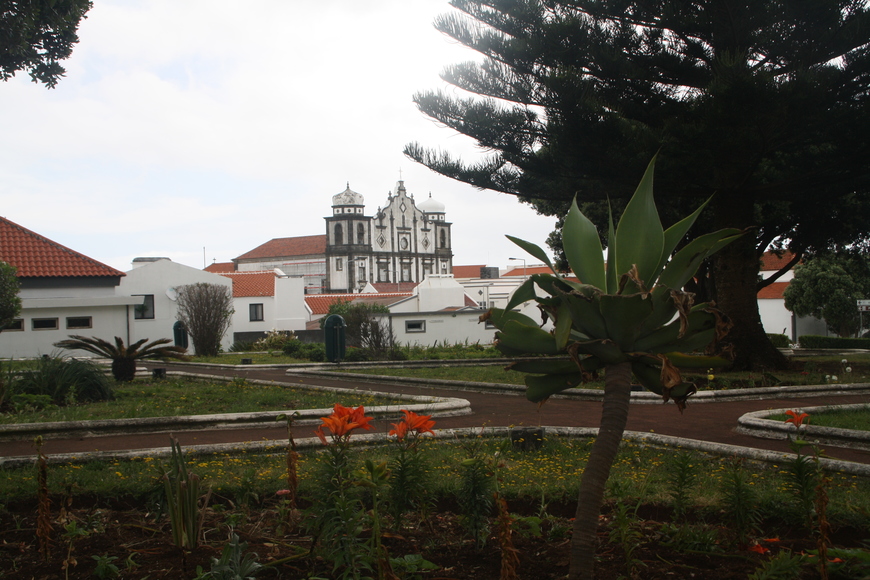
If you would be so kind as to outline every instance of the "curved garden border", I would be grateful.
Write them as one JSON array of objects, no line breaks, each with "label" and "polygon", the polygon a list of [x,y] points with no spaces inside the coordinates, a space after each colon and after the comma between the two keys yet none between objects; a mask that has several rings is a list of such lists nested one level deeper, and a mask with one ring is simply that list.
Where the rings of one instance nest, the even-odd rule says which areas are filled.
[{"label": "curved garden border", "polygon": [[[785,414],[786,410],[793,410],[800,413],[818,413],[835,409],[857,409],[868,408],[868,404],[818,406],[787,409],[771,409],[746,413],[738,419],[737,432],[743,434],[761,438],[783,440],[795,435],[797,431],[794,425],[780,421],[771,420],[766,417]],[[826,427],[804,424],[801,428],[801,435],[803,439],[815,444],[870,450],[870,432],[857,430]]]}]

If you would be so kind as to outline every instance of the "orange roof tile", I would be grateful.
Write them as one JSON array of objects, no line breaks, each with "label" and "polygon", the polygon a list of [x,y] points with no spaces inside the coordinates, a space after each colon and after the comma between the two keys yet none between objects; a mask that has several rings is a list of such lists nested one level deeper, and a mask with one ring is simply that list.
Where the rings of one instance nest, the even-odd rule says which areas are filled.
[{"label": "orange roof tile", "polygon": [[536,274],[549,274],[553,272],[546,266],[529,266],[525,268],[521,267],[516,267],[504,273],[502,277],[518,277]]},{"label": "orange roof tile", "polygon": [[234,272],[235,270],[235,265],[231,262],[223,262],[219,263],[215,262],[207,266],[204,270],[208,272],[223,274],[221,273]]},{"label": "orange roof tile", "polygon": [[233,261],[244,260],[250,260],[266,258],[286,258],[316,255],[325,255],[327,239],[326,234],[318,235],[282,238],[275,238],[238,257]]},{"label": "orange roof tile", "polygon": [[329,313],[329,307],[334,304],[341,301],[345,301],[371,303],[385,303],[390,304],[408,297],[413,294],[409,292],[395,292],[391,293],[367,294],[314,294],[305,296],[305,301],[313,315],[323,315]]},{"label": "orange roof tile", "polygon": [[217,272],[222,276],[230,278],[233,283],[233,297],[245,297],[274,296],[275,290],[275,273],[272,271],[246,271],[244,272]]},{"label": "orange roof tile", "polygon": [[126,275],[122,272],[59,244],[4,218],[0,218],[0,259],[16,267],[19,278],[70,277],[118,277]]},{"label": "orange roof tile", "polygon": [[486,266],[484,265],[458,265],[460,266],[453,265],[453,274],[454,278],[480,278],[480,270]]},{"label": "orange roof tile", "polygon": [[794,254],[785,250],[781,256],[781,257],[772,252],[764,252],[761,259],[761,271],[778,271],[787,265],[789,261],[793,259]]},{"label": "orange roof tile", "polygon": [[788,282],[774,282],[769,285],[761,289],[757,294],[757,299],[784,299],[783,293],[790,283]]}]

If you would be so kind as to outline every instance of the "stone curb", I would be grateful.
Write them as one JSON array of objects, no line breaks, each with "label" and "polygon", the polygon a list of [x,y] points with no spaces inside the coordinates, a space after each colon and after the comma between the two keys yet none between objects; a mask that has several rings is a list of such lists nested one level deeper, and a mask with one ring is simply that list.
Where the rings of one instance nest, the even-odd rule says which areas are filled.
[{"label": "stone curb", "polygon": [[[841,395],[870,394],[870,383],[856,383],[852,384],[818,385],[805,385],[709,391],[700,391],[690,398],[690,403],[709,403],[729,401],[816,397],[822,395]],[[496,391],[511,395],[524,396],[526,387],[519,385],[448,380],[338,372],[309,369],[287,370],[287,375],[321,376],[325,378],[350,379],[370,383],[393,383],[405,386],[423,385],[430,386],[442,386],[450,389],[486,393]],[[551,398],[566,398],[585,401],[603,401],[603,391],[596,389],[583,389],[571,388]],[[631,402],[635,404],[662,404],[662,396],[646,391],[636,391],[631,393]]]},{"label": "stone curb", "polygon": [[[737,432],[743,434],[761,438],[783,440],[797,434],[797,430],[794,425],[780,421],[771,420],[766,418],[775,415],[783,415],[788,410],[793,410],[799,413],[818,413],[838,409],[848,410],[857,409],[867,409],[869,404],[850,404],[782,409],[771,409],[746,413],[738,419]],[[801,427],[801,438],[811,443],[858,449],[870,450],[870,432],[865,431],[817,426],[806,424]]]},{"label": "stone curb", "polygon": [[[695,450],[723,457],[738,458],[773,464],[787,462],[796,458],[794,454],[754,449],[650,433],[626,431],[622,439],[648,446]],[[110,461],[154,459],[163,459],[171,456],[171,447],[162,447],[142,450],[48,455],[46,460],[51,464],[81,464],[94,461]],[[238,443],[186,446],[182,449],[188,457],[194,457],[249,452],[283,454],[286,450],[284,443],[276,441],[252,441]],[[510,427],[490,427],[435,430],[436,439],[452,439],[484,436],[489,437],[510,437]],[[866,477],[870,476],[870,465],[824,458],[819,458],[819,465],[827,471]],[[598,428],[583,428],[544,426],[545,435],[580,438],[597,436]],[[11,458],[0,458],[0,468],[13,468],[33,465],[37,456],[23,456]],[[354,436],[355,445],[375,445],[385,443],[388,439],[385,433]],[[318,438],[295,439],[297,450],[308,450],[324,447]]]},{"label": "stone curb", "polygon": [[[283,414],[294,413],[299,414],[293,423],[300,426],[319,424],[319,418],[330,413],[330,409],[309,409],[294,411],[289,409],[274,411],[123,419],[0,425],[0,442],[27,439],[40,435],[46,439],[65,437],[95,437],[125,433],[156,433],[211,429],[268,428],[276,426],[277,417]],[[367,408],[368,413],[379,419],[401,418],[400,411],[404,409],[437,417],[448,417],[472,414],[469,401],[459,398],[448,398],[368,391],[364,394],[410,401],[411,405],[386,405]],[[361,390],[303,385],[281,382],[246,379],[246,383],[283,386],[309,390],[359,394]],[[214,376],[172,371],[171,376],[184,376],[212,380],[231,381],[231,377]]]}]

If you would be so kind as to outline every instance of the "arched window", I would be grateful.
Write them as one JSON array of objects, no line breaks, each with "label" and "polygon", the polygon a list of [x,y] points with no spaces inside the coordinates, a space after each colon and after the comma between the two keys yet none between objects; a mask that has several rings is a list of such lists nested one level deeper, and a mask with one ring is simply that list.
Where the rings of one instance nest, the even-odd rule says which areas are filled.
[{"label": "arched window", "polygon": [[334,231],[334,243],[337,245],[343,245],[343,229],[341,224],[336,224]]},{"label": "arched window", "polygon": [[357,226],[357,239],[356,243],[361,245],[365,243],[365,226],[360,222]]},{"label": "arched window", "polygon": [[440,232],[440,248],[446,248],[447,246],[446,230],[442,229]]}]

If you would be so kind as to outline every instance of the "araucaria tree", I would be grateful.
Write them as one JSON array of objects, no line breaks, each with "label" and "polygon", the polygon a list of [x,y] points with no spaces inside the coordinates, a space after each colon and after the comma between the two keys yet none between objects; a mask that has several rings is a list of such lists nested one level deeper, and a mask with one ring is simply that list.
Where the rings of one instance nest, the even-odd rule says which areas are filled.
[{"label": "araucaria tree", "polygon": [[231,290],[227,287],[222,285],[203,283],[197,283],[177,288],[177,319],[181,321],[192,340],[195,352],[198,356],[217,356],[221,347],[221,342],[231,323],[231,318],[234,313]]},{"label": "araucaria tree", "polygon": [[34,82],[41,82],[50,88],[54,87],[66,71],[58,62],[72,55],[73,45],[78,42],[77,28],[92,4],[90,0],[0,0],[0,79],[5,81],[14,76],[16,72],[24,70],[29,73]]},{"label": "araucaria tree", "polygon": [[21,300],[18,294],[20,289],[20,283],[16,273],[16,268],[5,262],[0,261],[0,331],[7,326],[17,317],[20,312],[21,306]]},{"label": "araucaria tree", "polygon": [[[533,275],[517,290],[504,310],[491,309],[485,316],[497,326],[496,346],[507,355],[569,355],[569,361],[517,361],[510,368],[526,373],[527,398],[539,404],[555,394],[582,383],[594,370],[605,369],[605,386],[600,427],[581,480],[571,547],[569,579],[592,579],[600,507],[611,468],[627,422],[632,374],[648,389],[675,403],[681,411],[696,387],[683,382],[679,368],[703,368],[722,366],[728,362],[716,357],[685,354],[711,347],[727,333],[729,325],[710,303],[694,304],[694,295],[682,290],[704,259],[741,238],[741,230],[724,229],[698,237],[674,252],[704,207],[664,231],[654,203],[652,188],[653,164],[651,164],[615,228],[609,220],[606,267],[597,229],[574,203],[566,216],[562,237],[567,262],[582,284],[556,273]],[[536,301],[544,317],[553,324],[552,332],[541,329],[536,321],[513,310],[517,305],[530,300]],[[533,256],[550,264],[547,254],[532,243],[511,238]]]},{"label": "araucaria tree", "polygon": [[409,143],[405,154],[444,175],[486,189],[515,194],[546,215],[565,216],[572,199],[604,230],[608,212],[600,207],[608,197],[618,211],[634,188],[630,179],[659,151],[660,205],[665,222],[671,223],[715,192],[710,211],[698,225],[705,228],[753,228],[751,233],[723,250],[700,272],[693,291],[715,301],[735,324],[728,338],[736,353],[735,368],[785,365],[785,360],[764,335],[755,297],[761,286],[777,279],[758,280],[760,254],[770,247],[786,246],[797,256],[866,239],[870,222],[870,139],[870,9],[866,0],[702,0],[695,2],[608,0],[451,0],[456,12],[438,18],[436,28],[483,55],[483,60],[448,67],[441,77],[464,92],[423,92],[414,98],[423,113],[477,142],[489,154],[480,161],[463,161],[448,153]]}]

